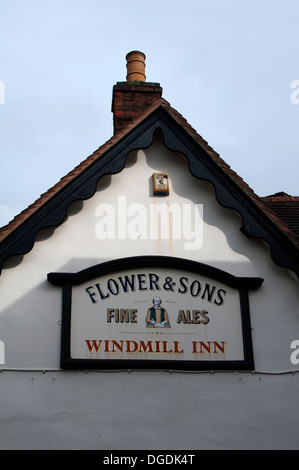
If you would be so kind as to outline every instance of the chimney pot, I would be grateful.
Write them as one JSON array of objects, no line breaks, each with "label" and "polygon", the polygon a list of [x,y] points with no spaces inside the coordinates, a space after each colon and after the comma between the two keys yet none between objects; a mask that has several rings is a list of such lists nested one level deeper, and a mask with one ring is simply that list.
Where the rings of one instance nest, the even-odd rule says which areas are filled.
[{"label": "chimney pot", "polygon": [[146,56],[142,52],[136,51],[132,51],[126,55],[127,63],[127,82],[118,82],[114,85],[113,90],[112,105],[111,109],[113,113],[114,134],[120,131],[123,129],[135,119],[139,117],[144,111],[162,96],[162,89],[159,83],[146,82],[145,72],[145,60]]},{"label": "chimney pot", "polygon": [[140,81],[145,82],[146,80],[145,69],[145,61],[146,57],[145,54],[139,51],[132,51],[126,55],[127,65],[127,74],[126,78],[128,82],[135,81]]}]

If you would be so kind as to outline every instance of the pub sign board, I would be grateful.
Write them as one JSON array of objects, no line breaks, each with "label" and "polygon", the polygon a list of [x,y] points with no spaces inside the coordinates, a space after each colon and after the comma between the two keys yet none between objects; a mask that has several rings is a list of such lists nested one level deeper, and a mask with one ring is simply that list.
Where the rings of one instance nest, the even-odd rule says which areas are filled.
[{"label": "pub sign board", "polygon": [[61,346],[61,367],[77,369],[156,369],[187,370],[254,370],[254,362],[251,335],[249,304],[249,291],[260,287],[264,279],[249,277],[237,277],[208,265],[184,259],[161,256],[141,256],[124,258],[96,265],[77,273],[48,273],[48,280],[54,285],[63,287],[62,337]]}]

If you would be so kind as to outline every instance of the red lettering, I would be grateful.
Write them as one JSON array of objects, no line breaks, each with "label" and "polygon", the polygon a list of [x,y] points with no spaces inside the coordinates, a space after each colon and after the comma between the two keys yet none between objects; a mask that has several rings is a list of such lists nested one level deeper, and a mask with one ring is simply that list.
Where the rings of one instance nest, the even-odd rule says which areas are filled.
[{"label": "red lettering", "polygon": [[[137,352],[138,350],[138,343],[134,341],[128,340],[130,341],[126,341],[127,347],[127,348],[126,352],[131,353]],[[133,346],[133,350],[131,350],[131,345]]]},{"label": "red lettering", "polygon": [[95,349],[96,352],[99,352],[101,348],[103,340],[98,340],[98,343],[97,340],[85,340],[85,341],[87,344],[89,350],[91,353]]}]

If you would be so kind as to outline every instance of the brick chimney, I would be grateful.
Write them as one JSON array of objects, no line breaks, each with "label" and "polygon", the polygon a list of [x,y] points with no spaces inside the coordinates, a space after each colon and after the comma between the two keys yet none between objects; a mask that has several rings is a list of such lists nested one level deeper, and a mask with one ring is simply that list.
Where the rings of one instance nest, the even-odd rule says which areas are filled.
[{"label": "brick chimney", "polygon": [[127,71],[126,82],[118,82],[113,87],[112,110],[113,116],[114,134],[115,134],[124,128],[128,124],[135,119],[149,106],[162,96],[162,89],[159,83],[146,82],[145,69],[145,61],[146,57],[142,52],[136,51],[132,51],[126,55],[127,65]]}]

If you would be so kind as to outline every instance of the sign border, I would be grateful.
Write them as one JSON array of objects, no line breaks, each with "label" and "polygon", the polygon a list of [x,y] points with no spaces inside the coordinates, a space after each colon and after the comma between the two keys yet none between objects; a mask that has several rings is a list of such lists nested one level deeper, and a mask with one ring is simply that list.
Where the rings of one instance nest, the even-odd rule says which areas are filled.
[{"label": "sign border", "polygon": [[[251,331],[249,300],[248,290],[257,290],[262,284],[264,280],[258,277],[237,277],[215,267],[195,261],[175,257],[161,256],[138,256],[118,259],[100,263],[75,273],[68,273],[56,272],[48,273],[47,279],[53,285],[63,287],[62,304],[61,360],[60,365],[62,369],[102,370],[128,369],[132,370],[137,369],[151,370],[155,369],[200,371],[209,370],[254,370],[254,360]],[[147,268],[170,268],[184,270],[209,277],[226,285],[239,290],[244,360],[226,361],[182,360],[178,361],[174,360],[134,359],[72,359],[71,354],[71,320],[72,286],[81,284],[98,276],[138,267]]]}]

